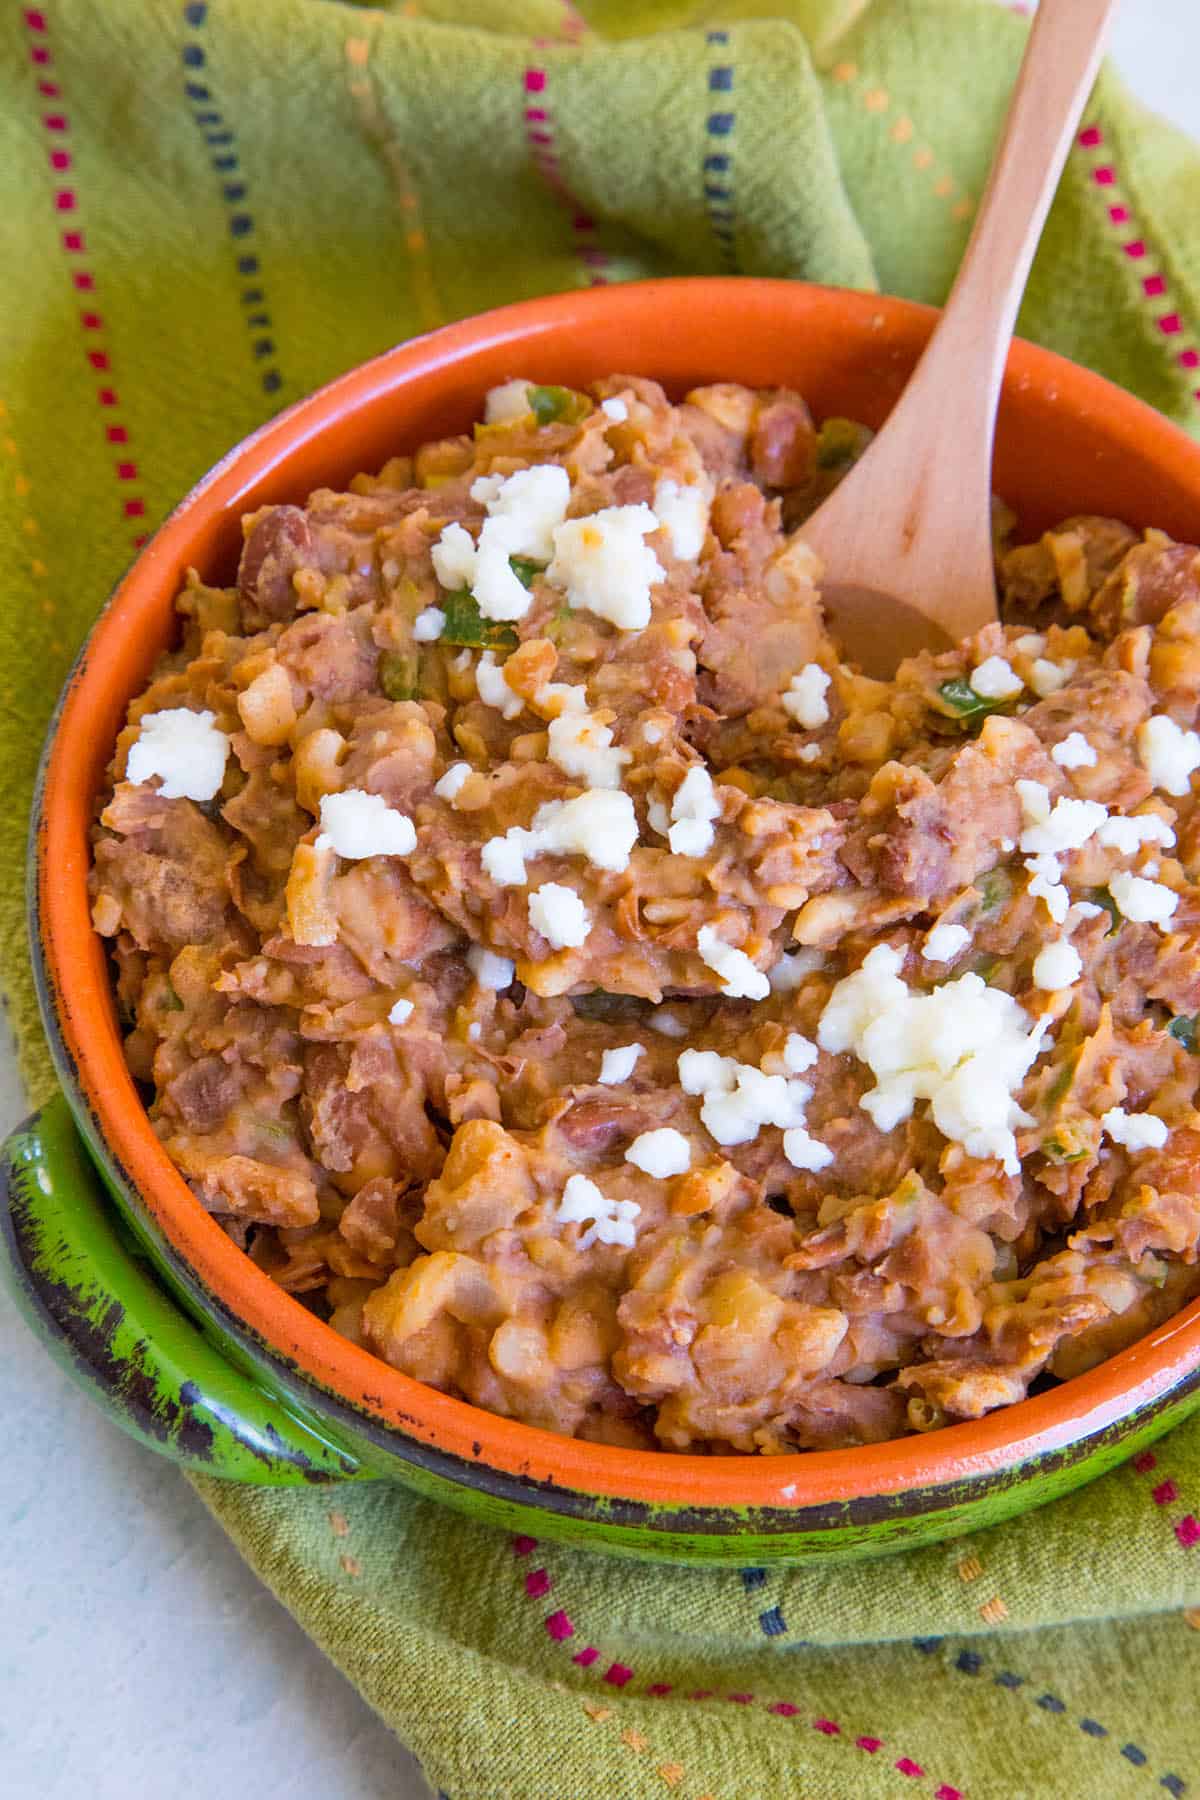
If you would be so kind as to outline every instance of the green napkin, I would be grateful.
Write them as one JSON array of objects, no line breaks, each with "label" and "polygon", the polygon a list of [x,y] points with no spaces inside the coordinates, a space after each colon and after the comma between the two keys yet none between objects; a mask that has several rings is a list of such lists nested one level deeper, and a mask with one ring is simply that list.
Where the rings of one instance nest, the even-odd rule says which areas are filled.
[{"label": "green napkin", "polygon": [[[30,995],[20,895],[27,794],[52,700],[88,623],[144,535],[206,467],[259,420],[343,368],[436,322],[540,291],[697,270],[802,277],[940,300],[960,255],[1024,39],[1024,21],[985,0],[803,0],[784,6],[617,0],[428,0],[383,11],[308,0],[45,0],[0,20],[0,546],[9,594],[0,616],[0,752],[10,777],[0,828],[0,966],[34,1097],[52,1082]],[[1075,1497],[974,1538],[844,1570],[697,1572],[638,1566],[497,1535],[383,1485],[325,1494],[250,1492],[206,1482],[201,1491],[251,1563],[455,1800],[790,1800],[903,1795],[1046,1800],[1200,1792],[1200,1760],[1190,1710],[1200,1666],[1200,1537],[1200,1421]],[[1200,155],[1103,78],[1073,152],[1030,284],[1021,329],[1136,390],[1193,431],[1200,423]]]}]

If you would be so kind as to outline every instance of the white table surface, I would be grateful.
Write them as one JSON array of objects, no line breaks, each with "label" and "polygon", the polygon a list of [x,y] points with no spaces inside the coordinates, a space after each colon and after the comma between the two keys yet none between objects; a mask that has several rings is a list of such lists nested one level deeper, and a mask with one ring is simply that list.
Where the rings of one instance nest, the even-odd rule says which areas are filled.
[{"label": "white table surface", "polygon": [[[41,1353],[6,1303],[0,1303],[0,1416],[5,1422],[5,1451],[0,1473],[0,1591],[4,1596],[4,1648],[0,1655],[0,1795],[6,1800],[186,1800],[200,1795],[225,1800],[252,1788],[256,1799],[423,1800],[429,1793],[411,1758],[252,1576],[173,1467],[113,1430]],[[1200,0],[1126,0],[1116,33],[1115,55],[1132,87],[1152,105],[1200,137]],[[8,1043],[0,1041],[0,1131],[21,1117],[23,1105]]]}]

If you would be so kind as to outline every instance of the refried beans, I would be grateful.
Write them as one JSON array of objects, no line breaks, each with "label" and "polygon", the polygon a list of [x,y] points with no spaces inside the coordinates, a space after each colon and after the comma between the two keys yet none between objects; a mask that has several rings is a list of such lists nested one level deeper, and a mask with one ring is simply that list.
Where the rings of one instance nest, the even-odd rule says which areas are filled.
[{"label": "refried beans", "polygon": [[945,655],[912,658],[886,683],[844,665],[823,624],[818,563],[790,533],[860,454],[870,434],[849,420],[814,421],[798,393],[715,384],[673,405],[653,381],[616,376],[581,392],[516,379],[488,394],[484,421],[350,484],[247,516],[236,586],[212,587],[193,571],[176,602],[181,636],[129,710],[94,828],[93,921],[111,946],[129,1056],[163,1147],[201,1202],[260,1268],[333,1327],[403,1372],[497,1413],[598,1442],[681,1451],[772,1452],[862,1444],[977,1416],[1110,1356],[1200,1292],[1200,811],[1200,555],[1159,532],[1081,516],[1014,548],[1009,514],[994,509],[1003,621]]}]

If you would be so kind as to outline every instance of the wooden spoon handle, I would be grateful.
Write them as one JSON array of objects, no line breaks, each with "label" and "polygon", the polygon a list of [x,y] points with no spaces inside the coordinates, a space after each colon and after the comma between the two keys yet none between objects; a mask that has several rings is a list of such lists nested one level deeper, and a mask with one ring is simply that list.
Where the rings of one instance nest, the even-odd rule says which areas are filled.
[{"label": "wooden spoon handle", "polygon": [[837,585],[901,597],[920,614],[936,621],[953,640],[979,629],[996,615],[990,532],[990,483],[995,414],[1012,331],[1043,224],[1102,55],[1106,34],[1120,0],[1043,0],[1031,31],[1004,129],[968,246],[941,319],[910,381],[878,437],[854,469],[797,534],[814,547]]}]

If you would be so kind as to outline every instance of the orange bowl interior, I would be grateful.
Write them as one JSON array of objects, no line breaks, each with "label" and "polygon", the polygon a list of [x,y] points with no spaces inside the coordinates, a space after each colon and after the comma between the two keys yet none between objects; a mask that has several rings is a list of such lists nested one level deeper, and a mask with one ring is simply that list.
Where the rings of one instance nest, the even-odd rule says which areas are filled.
[{"label": "orange bowl interior", "polygon": [[[126,575],[94,632],[69,687],[48,755],[39,831],[41,944],[51,1001],[82,1095],[158,1231],[231,1310],[313,1382],[381,1422],[460,1457],[515,1474],[601,1495],[690,1506],[796,1508],[857,1494],[893,1493],[1002,1469],[1091,1433],[1163,1393],[1200,1360],[1200,1301],[1087,1375],[979,1421],[868,1448],[771,1457],[696,1457],[595,1446],[494,1416],[408,1379],[337,1335],[258,1271],[197,1202],[155,1138],[123,1058],[105,951],[91,927],[86,889],[92,809],[126,709],[173,633],[172,601],[190,564],[211,580],[231,579],[241,541],[240,516],[265,501],[296,501],[440,434],[468,428],[487,388],[516,374],[575,385],[616,371],[653,375],[675,396],[698,382],[724,379],[801,389],[819,418],[836,413],[880,425],[921,351],[935,315],[908,302],[791,283],[707,278],[590,290],[525,303],[452,326],[384,354],[279,416],[231,453],[180,505]],[[995,483],[1028,535],[1075,511],[1098,512],[1200,541],[1200,447],[1151,409],[1092,374],[1020,341],[1012,351],[999,421]]]}]

